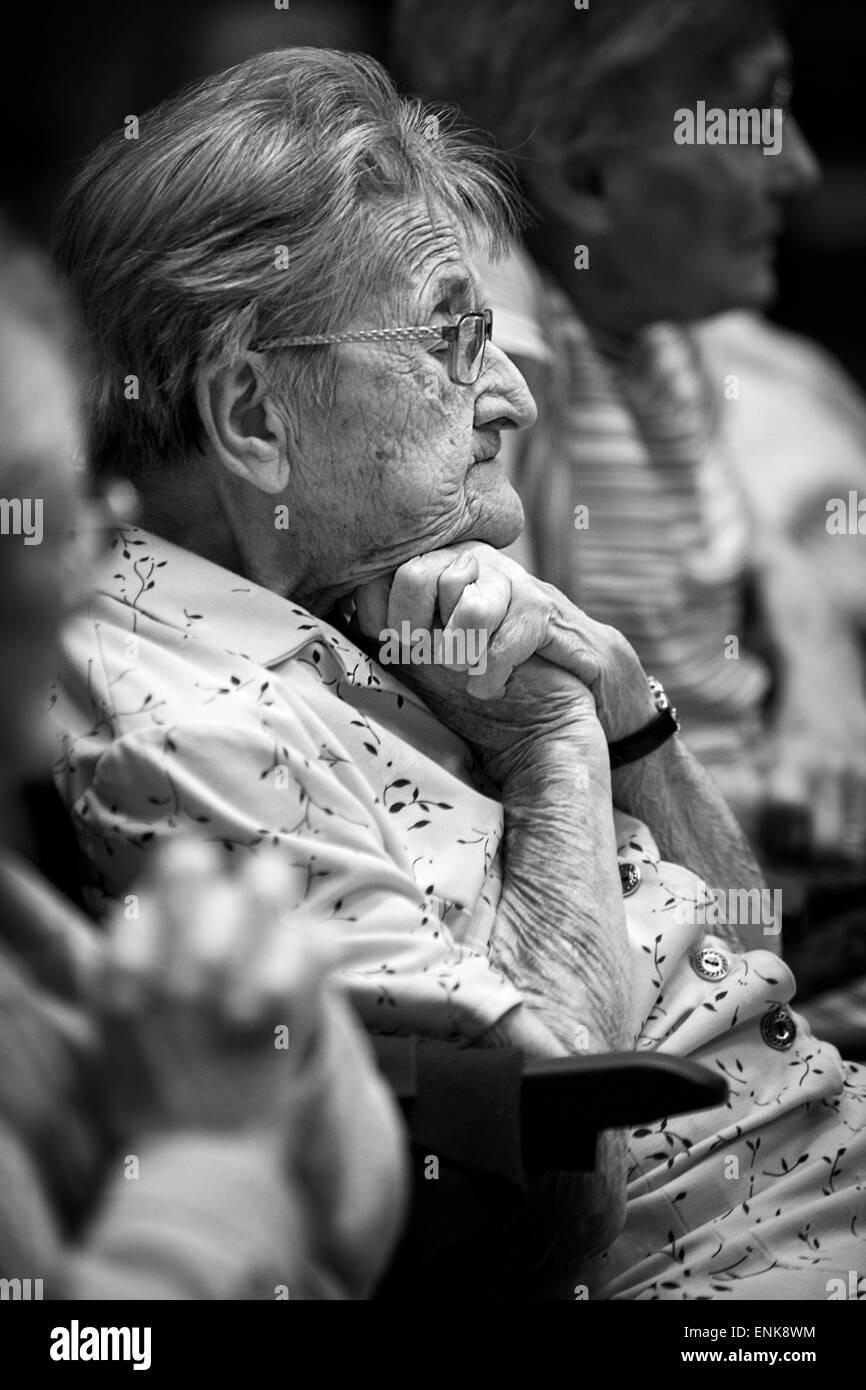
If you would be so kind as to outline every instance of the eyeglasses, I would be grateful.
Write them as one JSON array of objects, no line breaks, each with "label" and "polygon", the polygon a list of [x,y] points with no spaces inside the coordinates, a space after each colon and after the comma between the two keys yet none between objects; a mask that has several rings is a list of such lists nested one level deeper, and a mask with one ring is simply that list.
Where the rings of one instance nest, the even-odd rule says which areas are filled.
[{"label": "eyeglasses", "polygon": [[448,369],[450,378],[455,384],[470,385],[477,381],[483,366],[486,343],[492,338],[492,310],[486,309],[463,314],[454,324],[444,326],[424,325],[379,329],[373,329],[327,335],[312,335],[294,338],[274,338],[258,340],[251,344],[251,351],[265,351],[281,348],[332,345],[342,343],[365,343],[429,337],[444,339],[448,344]]}]

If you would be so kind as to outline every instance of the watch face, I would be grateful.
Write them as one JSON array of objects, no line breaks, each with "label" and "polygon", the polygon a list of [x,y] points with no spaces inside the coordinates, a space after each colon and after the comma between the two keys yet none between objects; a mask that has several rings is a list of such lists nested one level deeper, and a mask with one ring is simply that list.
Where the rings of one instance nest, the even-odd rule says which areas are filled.
[{"label": "watch face", "polygon": [[658,711],[662,713],[669,710],[671,718],[676,725],[678,731],[682,728],[676,708],[672,706],[660,681],[653,677],[648,677],[648,683]]},{"label": "watch face", "polygon": [[669,701],[662,685],[655,677],[648,677],[648,683],[652,694],[654,698],[657,709],[661,712],[669,708]]}]

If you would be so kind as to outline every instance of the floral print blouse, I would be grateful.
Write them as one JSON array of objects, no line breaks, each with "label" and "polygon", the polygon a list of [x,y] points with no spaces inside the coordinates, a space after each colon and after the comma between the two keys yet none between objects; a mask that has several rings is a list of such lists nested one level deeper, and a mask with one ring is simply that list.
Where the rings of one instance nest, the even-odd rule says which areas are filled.
[{"label": "floral print blouse", "polygon": [[[56,777],[92,871],[93,908],[129,895],[153,841],[190,831],[222,844],[227,855],[254,854],[262,844],[282,844],[297,873],[295,907],[336,922],[345,945],[344,980],[369,1029],[472,1039],[520,1001],[520,994],[488,963],[486,952],[501,890],[502,809],[462,740],[443,726],[416,696],[336,629],[291,602],[136,527],[119,532],[99,574],[92,604],[67,630],[54,708],[62,739]],[[687,868],[662,862],[648,827],[616,812],[619,858],[638,867],[624,905],[634,961],[633,1046],[690,1057],[727,1077],[730,1097],[717,1108],[632,1131],[626,1229],[608,1250],[586,1263],[578,1296],[593,1298],[822,1298],[866,1296],[866,1074],[812,1036],[806,1022],[789,1008],[796,987],[790,971],[771,950],[744,951],[701,925],[708,890]]]}]

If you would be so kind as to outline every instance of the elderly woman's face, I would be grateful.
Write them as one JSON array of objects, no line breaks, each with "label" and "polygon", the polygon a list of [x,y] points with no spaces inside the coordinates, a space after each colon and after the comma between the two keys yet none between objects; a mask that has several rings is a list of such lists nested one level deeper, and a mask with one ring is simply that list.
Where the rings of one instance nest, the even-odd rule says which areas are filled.
[{"label": "elderly woman's face", "polygon": [[[450,381],[446,344],[431,347],[430,341],[340,345],[336,397],[328,418],[308,409],[297,422],[297,443],[290,490],[292,515],[306,533],[319,537],[311,552],[319,572],[306,574],[312,592],[344,593],[376,575],[389,572],[410,557],[462,539],[479,538],[498,547],[512,542],[522,530],[523,508],[497,456],[502,431],[532,425],[536,409],[523,377],[496,344],[488,343],[481,375],[473,386]],[[376,318],[367,315],[359,328],[450,324],[462,313],[485,307],[484,295],[467,251],[451,231],[433,228],[421,214],[401,228],[401,235],[412,248],[410,287],[389,297]]]},{"label": "elderly woman's face", "polygon": [[[783,116],[778,152],[765,154],[760,143],[675,143],[676,109],[692,111],[703,135],[705,126],[698,119],[697,99],[705,101],[705,109],[767,111],[767,145],[776,145],[777,116],[770,127],[769,111],[778,110],[779,80],[787,70],[790,55],[782,39],[773,37],[733,58],[731,75],[688,85],[690,101],[685,86],[662,80],[645,109],[638,129],[624,138],[620,149],[601,159],[600,182],[603,191],[596,237],[576,229],[574,241],[588,240],[593,269],[582,281],[575,275],[569,288],[594,296],[612,320],[631,319],[630,327],[663,319],[696,319],[739,306],[760,307],[775,294],[775,243],[782,226],[784,198],[812,187],[819,167],[792,116]],[[561,203],[555,200],[544,208],[554,228],[562,217]]]}]

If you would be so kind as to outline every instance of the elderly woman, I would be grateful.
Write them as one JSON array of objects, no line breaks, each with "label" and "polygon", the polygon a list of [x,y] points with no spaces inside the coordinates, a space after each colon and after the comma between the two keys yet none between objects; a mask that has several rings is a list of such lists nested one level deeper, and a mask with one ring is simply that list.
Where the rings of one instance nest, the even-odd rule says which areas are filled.
[{"label": "elderly woman", "polygon": [[398,1119],[351,1013],[329,981],[334,943],[286,919],[290,872],[276,851],[227,873],[212,845],[179,841],[166,846],[101,937],[6,844],[16,831],[18,782],[43,768],[51,748],[42,699],[62,620],[86,592],[86,558],[106,518],[80,491],[85,476],[72,465],[83,435],[68,358],[68,313],[40,263],[0,228],[0,485],[7,519],[25,501],[26,530],[4,525],[0,541],[0,648],[13,681],[4,682],[0,726],[0,1180],[0,1271],[4,1298],[126,1299],[347,1298],[367,1295],[394,1245],[402,1214],[403,1164]]},{"label": "elderly woman", "polygon": [[[607,1215],[594,1232],[600,1251],[580,1274],[592,1297],[819,1297],[861,1258],[866,1095],[861,1077],[788,1010],[795,982],[771,950],[778,927],[769,913],[744,925],[729,904],[760,897],[761,881],[737,826],[680,739],[664,694],[650,686],[630,645],[499,553],[521,531],[522,509],[497,456],[502,432],[531,424],[535,408],[522,378],[496,345],[475,266],[514,224],[510,201],[489,155],[458,136],[443,113],[400,100],[374,61],[322,51],[287,50],[254,58],[142,116],[136,140],[113,135],[82,168],[61,214],[58,256],[82,297],[92,361],[89,407],[94,470],[121,470],[140,488],[143,526],[119,529],[88,614],[69,625],[56,707],[65,735],[57,776],[92,867],[94,900],[121,897],[154,845],[194,828],[237,861],[278,846],[292,874],[292,902],[341,931],[345,983],[371,1031],[451,1038],[468,1047],[515,1043],[534,1056],[652,1047],[699,1059],[730,1078],[731,1099],[716,1111],[631,1135],[626,1180],[615,1139],[602,1156]],[[445,659],[453,633],[477,633],[475,670]],[[394,633],[409,636],[396,669]]]}]

